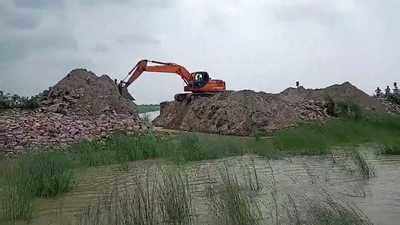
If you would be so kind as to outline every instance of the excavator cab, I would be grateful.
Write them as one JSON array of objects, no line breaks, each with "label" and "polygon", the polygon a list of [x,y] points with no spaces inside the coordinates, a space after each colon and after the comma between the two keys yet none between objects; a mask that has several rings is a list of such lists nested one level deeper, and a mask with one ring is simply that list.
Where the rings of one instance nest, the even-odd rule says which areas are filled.
[{"label": "excavator cab", "polygon": [[193,78],[194,76],[193,87],[196,88],[201,88],[205,86],[208,82],[210,79],[210,78],[207,72],[201,71],[200,72],[196,72],[192,73]]}]

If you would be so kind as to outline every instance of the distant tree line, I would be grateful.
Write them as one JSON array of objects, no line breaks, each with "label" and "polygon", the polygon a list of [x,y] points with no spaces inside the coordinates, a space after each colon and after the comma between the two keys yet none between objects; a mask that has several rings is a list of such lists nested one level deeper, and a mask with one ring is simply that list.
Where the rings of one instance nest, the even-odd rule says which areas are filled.
[{"label": "distant tree line", "polygon": [[11,109],[16,109],[16,108],[33,110],[34,109],[38,108],[40,106],[40,102],[46,99],[49,92],[49,90],[46,90],[34,96],[29,97],[21,96],[20,96],[16,94],[5,93],[4,91],[0,90],[0,110]]},{"label": "distant tree line", "polygon": [[396,81],[395,83],[394,81],[393,88],[389,88],[391,87],[388,85],[383,93],[379,86],[375,91],[375,96],[378,98],[383,98],[386,100],[395,104],[399,104],[400,106],[400,92]]}]

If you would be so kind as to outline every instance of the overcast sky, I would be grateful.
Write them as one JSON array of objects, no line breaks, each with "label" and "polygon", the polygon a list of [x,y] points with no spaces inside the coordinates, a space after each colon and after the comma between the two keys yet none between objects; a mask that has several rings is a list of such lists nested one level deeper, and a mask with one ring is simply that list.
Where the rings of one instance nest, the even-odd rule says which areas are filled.
[{"label": "overcast sky", "polygon": [[[179,63],[190,71],[205,70],[213,77],[226,80],[228,89],[253,89],[258,91],[279,92],[299,80],[306,88],[316,88],[349,81],[371,94],[377,85],[384,86],[400,80],[400,0],[113,0],[0,0],[0,89],[23,95],[32,95],[54,84],[74,68],[86,68],[99,75],[107,74],[120,80],[141,58]],[[145,73],[129,88],[138,103],[156,103],[173,98],[174,94],[183,91],[183,81],[176,75]]]}]

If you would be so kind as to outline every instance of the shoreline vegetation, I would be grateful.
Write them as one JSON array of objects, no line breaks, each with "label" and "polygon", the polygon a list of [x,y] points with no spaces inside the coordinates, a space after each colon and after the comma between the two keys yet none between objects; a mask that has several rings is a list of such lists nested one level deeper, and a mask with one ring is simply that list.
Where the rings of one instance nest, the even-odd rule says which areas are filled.
[{"label": "shoreline vegetation", "polygon": [[160,110],[160,105],[156,104],[140,104],[142,105],[137,105],[138,114],[139,113],[144,113],[158,111]]},{"label": "shoreline vegetation", "polygon": [[[298,126],[277,132],[270,138],[264,138],[258,135],[250,138],[196,134],[162,135],[151,133],[135,136],[117,134],[101,140],[85,141],[69,147],[64,151],[49,151],[27,154],[15,159],[2,160],[0,176],[0,192],[1,196],[0,221],[28,220],[32,218],[34,198],[51,198],[72,190],[76,179],[75,170],[105,165],[120,164],[122,169],[129,162],[138,160],[161,159],[174,162],[179,165],[189,162],[222,158],[250,154],[272,159],[298,155],[327,155],[339,148],[350,151],[365,180],[375,174],[355,147],[366,144],[374,144],[380,154],[400,154],[400,117],[396,115],[366,115],[362,117],[340,117],[321,123],[305,123]],[[189,214],[185,210],[183,214]]]}]

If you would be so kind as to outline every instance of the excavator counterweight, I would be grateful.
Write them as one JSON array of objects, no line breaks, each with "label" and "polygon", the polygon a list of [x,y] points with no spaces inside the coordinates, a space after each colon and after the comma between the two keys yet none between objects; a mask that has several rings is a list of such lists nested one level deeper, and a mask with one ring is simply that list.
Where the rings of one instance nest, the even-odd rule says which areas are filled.
[{"label": "excavator counterweight", "polygon": [[[127,88],[144,72],[174,73],[180,76],[186,84],[184,88],[184,92],[190,92],[195,95],[198,94],[209,95],[215,93],[222,92],[226,90],[225,82],[222,80],[215,80],[210,78],[208,73],[204,71],[190,73],[186,68],[177,64],[173,63],[168,63],[156,61],[140,60],[135,66],[128,74],[125,79],[120,82],[118,86],[122,96],[125,96],[127,92]],[[178,101],[183,101],[188,94],[190,95],[190,93],[185,93],[183,94],[177,94],[174,99]],[[154,65],[149,65],[150,62]]]}]

